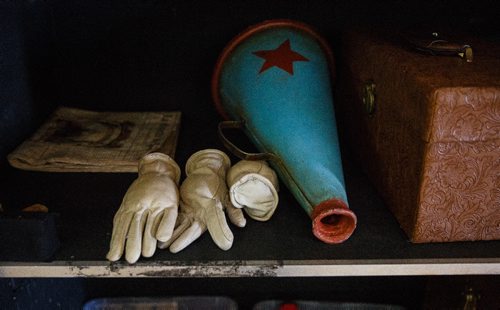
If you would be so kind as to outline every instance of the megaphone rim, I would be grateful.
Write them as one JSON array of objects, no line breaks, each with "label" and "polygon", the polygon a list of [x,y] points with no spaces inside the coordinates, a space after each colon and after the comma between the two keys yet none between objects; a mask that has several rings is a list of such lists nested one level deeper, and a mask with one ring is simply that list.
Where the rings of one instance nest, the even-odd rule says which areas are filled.
[{"label": "megaphone rim", "polygon": [[211,82],[211,90],[213,101],[218,112],[225,120],[232,120],[223,107],[222,101],[219,90],[219,83],[224,63],[231,54],[233,50],[249,37],[259,32],[274,28],[291,28],[303,31],[312,36],[318,42],[325,54],[328,62],[333,81],[334,67],[334,57],[329,45],[325,38],[318,33],[313,27],[305,23],[299,21],[288,19],[274,19],[270,20],[267,20],[249,27],[240,33],[227,44],[217,59]]},{"label": "megaphone rim", "polygon": [[[350,209],[344,201],[340,199],[333,198],[322,202],[316,206],[314,208],[310,216],[311,216],[313,226],[312,229],[314,235],[320,240],[329,244],[338,244],[343,242],[350,238],[354,231],[357,225],[357,217],[354,212]],[[327,222],[332,218],[339,222],[332,225]]]}]

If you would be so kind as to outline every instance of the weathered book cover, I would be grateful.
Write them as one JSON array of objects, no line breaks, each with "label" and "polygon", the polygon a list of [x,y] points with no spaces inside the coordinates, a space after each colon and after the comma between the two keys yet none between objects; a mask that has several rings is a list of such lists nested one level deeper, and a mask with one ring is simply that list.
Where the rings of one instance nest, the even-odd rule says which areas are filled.
[{"label": "weathered book cover", "polygon": [[36,132],[32,137],[25,141],[8,156],[9,163],[16,168],[27,170],[58,172],[136,172],[139,159],[149,152],[162,152],[174,158],[180,124],[181,113],[177,111],[147,112],[102,112],[84,110],[66,107],[59,107],[51,116]]}]

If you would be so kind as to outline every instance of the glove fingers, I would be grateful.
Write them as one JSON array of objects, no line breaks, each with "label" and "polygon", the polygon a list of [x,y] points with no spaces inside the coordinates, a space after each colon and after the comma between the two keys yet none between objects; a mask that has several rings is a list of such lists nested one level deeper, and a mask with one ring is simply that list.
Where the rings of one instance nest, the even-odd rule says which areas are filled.
[{"label": "glove fingers", "polygon": [[206,219],[207,226],[210,234],[213,240],[217,245],[217,246],[223,250],[227,250],[231,248],[234,238],[234,237],[228,225],[223,211],[221,202],[213,200],[213,203],[207,208]]},{"label": "glove fingers", "polygon": [[185,248],[201,236],[207,229],[206,225],[198,221],[195,221],[176,239],[168,249],[173,253],[177,253]]},{"label": "glove fingers", "polygon": [[246,220],[243,213],[242,209],[237,208],[235,207],[231,204],[229,204],[226,208],[226,212],[231,222],[235,225],[239,227],[245,227],[246,225]]},{"label": "glove fingers", "polygon": [[171,237],[167,241],[163,242],[158,242],[158,246],[160,249],[164,249],[170,246],[190,225],[190,221],[184,216],[183,217],[183,213],[179,213],[176,221],[175,228],[173,232]]},{"label": "glove fingers", "polygon": [[125,258],[131,264],[136,262],[139,258],[141,253],[142,241],[142,236],[147,218],[147,213],[141,214],[143,213],[136,213],[133,217],[127,237],[126,247]]},{"label": "glove fingers", "polygon": [[163,213],[162,219],[159,223],[156,234],[156,239],[160,241],[165,242],[171,239],[175,227],[177,216],[178,216],[178,212],[177,208],[167,208]]},{"label": "glove fingers", "polygon": [[148,210],[144,213],[143,218],[145,217],[147,218],[145,228],[143,233],[142,248],[142,256],[147,257],[151,257],[154,253],[156,249],[157,239],[156,241],[155,235],[158,228],[158,224],[161,219],[160,211],[156,211],[152,212]]},{"label": "glove fingers", "polygon": [[113,223],[113,227],[112,236],[110,244],[110,249],[107,255],[107,259],[111,261],[115,261],[119,260],[123,253],[126,238],[132,218],[133,214],[131,213],[119,213],[114,219]]}]

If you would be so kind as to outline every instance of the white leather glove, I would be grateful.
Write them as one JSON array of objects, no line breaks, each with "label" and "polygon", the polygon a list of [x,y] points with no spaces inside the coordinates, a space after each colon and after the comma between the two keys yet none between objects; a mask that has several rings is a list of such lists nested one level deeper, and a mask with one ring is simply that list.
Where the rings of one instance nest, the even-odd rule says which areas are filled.
[{"label": "white leather glove", "polygon": [[129,187],[123,199],[122,203],[113,220],[113,231],[107,259],[111,261],[116,261],[122,256],[126,242],[125,258],[130,263],[135,263],[141,255],[145,257],[151,257],[156,250],[157,240],[168,241],[172,236],[178,212],[179,198],[178,185],[180,177],[180,169],[176,162],[166,154],[158,153],[152,153],[145,156],[140,160],[138,168],[138,177]]},{"label": "white leather glove", "polygon": [[227,176],[227,183],[229,187],[229,193],[230,199],[233,205],[238,208],[243,208],[248,215],[253,219],[260,221],[266,221],[270,219],[277,207],[279,199],[277,192],[279,189],[279,185],[277,175],[268,165],[265,161],[252,161],[242,160],[229,169]]},{"label": "white leather glove", "polygon": [[246,221],[241,210],[233,207],[229,201],[225,177],[230,165],[230,158],[221,151],[213,149],[206,149],[195,153],[188,160],[186,164],[186,178],[180,188],[181,204],[177,227],[170,242],[163,242],[159,244],[160,249],[168,247],[173,254],[179,252],[197,239],[208,229],[213,240],[220,249],[227,250],[231,248],[234,237],[226,221],[224,210],[226,211],[231,222],[237,226],[242,227],[246,226]]}]

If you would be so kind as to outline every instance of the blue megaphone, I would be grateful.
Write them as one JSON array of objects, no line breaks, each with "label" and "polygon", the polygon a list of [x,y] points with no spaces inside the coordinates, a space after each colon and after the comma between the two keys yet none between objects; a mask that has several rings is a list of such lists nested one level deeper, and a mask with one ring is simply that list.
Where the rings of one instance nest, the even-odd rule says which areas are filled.
[{"label": "blue megaphone", "polygon": [[[212,79],[212,94],[217,110],[227,120],[219,124],[219,133],[225,145],[237,156],[244,159],[267,159],[280,178],[312,219],[312,231],[315,236],[326,243],[341,243],[351,236],[356,226],[356,216],[348,206],[344,182],[332,96],[331,79],[333,57],[327,42],[309,26],[299,22],[288,20],[271,20],[254,26],[241,33],[228,44],[218,59]],[[241,128],[261,153],[248,154],[237,148],[224,134],[225,128]]]}]

